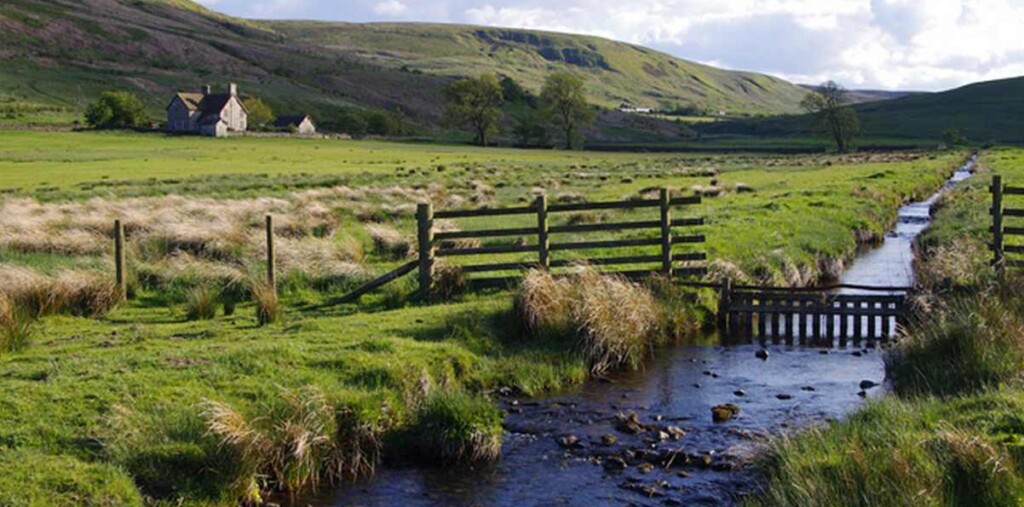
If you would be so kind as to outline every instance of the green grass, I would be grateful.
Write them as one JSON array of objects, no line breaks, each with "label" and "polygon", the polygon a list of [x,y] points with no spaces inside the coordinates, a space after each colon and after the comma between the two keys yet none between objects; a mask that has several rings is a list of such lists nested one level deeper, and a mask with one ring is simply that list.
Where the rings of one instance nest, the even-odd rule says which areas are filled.
[{"label": "green grass", "polygon": [[[279,322],[259,328],[254,304],[240,296],[234,313],[199,322],[187,320],[186,291],[202,279],[161,282],[133,281],[134,299],[100,318],[51,315],[41,320],[28,347],[0,358],[0,450],[53,456],[131,477],[144,494],[187,504],[230,504],[246,460],[228,455],[207,430],[203,404],[218,401],[248,418],[259,418],[286,390],[320,389],[332,406],[383,432],[385,447],[422,420],[423,385],[467,396],[441,405],[452,428],[465,423],[493,439],[496,419],[479,394],[504,385],[531,395],[576,385],[588,376],[588,362],[561,341],[516,337],[510,292],[467,294],[446,305],[409,302],[412,284],[406,279],[353,305],[318,307],[344,289],[317,285],[279,273],[284,313]],[[383,198],[373,191],[433,187],[471,207],[476,194],[492,205],[512,205],[531,199],[533,187],[546,188],[553,199],[616,200],[664,185],[686,194],[715,178],[727,190],[742,182],[754,192],[725,192],[686,214],[707,217],[710,257],[758,279],[805,282],[829,271],[828,261],[852,256],[857,230],[881,234],[893,220],[899,203],[931,193],[963,158],[964,153],[836,156],[617,154],[503,150],[370,142],[273,139],[204,139],[109,133],[0,133],[0,167],[10,191],[4,202],[22,207],[23,197],[63,206],[111,201],[128,206],[135,198],[179,194],[212,205],[228,199],[275,197],[291,203],[303,192],[343,185],[369,191],[364,201],[332,201],[329,211],[339,224],[325,240],[358,243],[368,270],[379,273],[399,263],[376,254],[362,221],[377,218],[409,235],[414,227],[408,210],[385,215],[382,210],[413,203],[411,194]],[[0,262],[57,274],[64,267],[96,267],[109,274],[109,253],[74,256],[0,248]],[[712,299],[671,302],[674,309],[698,319]],[[462,227],[525,226],[529,216],[498,221],[465,220]],[[244,272],[260,273],[259,259],[202,259],[202,263],[243,263]],[[134,263],[167,253],[157,247],[145,252],[131,248]],[[580,220],[634,220],[641,214],[609,214]],[[662,323],[683,330],[690,322]]]}]

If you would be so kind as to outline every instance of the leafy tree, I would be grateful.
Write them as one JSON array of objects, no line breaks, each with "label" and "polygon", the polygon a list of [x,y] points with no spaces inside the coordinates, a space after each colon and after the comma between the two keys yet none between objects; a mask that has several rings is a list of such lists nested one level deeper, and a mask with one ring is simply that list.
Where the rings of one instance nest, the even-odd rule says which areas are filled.
[{"label": "leafy tree", "polygon": [[967,143],[966,137],[957,129],[948,129],[943,134],[943,142],[946,147],[951,148],[958,145],[962,145]]},{"label": "leafy tree", "polygon": [[803,109],[817,118],[820,128],[831,136],[835,143],[837,151],[841,153],[847,152],[853,139],[860,134],[859,118],[855,110],[848,105],[846,90],[842,85],[834,81],[827,81],[806,96],[800,104]]},{"label": "leafy tree", "polygon": [[258,97],[249,97],[242,101],[248,113],[248,122],[257,126],[263,126],[269,123],[275,119],[272,109]]},{"label": "leafy tree", "polygon": [[386,136],[401,135],[404,129],[402,114],[395,112],[380,110],[373,110],[365,113],[365,117],[367,125],[366,131],[368,134]]},{"label": "leafy tree", "polygon": [[94,128],[100,129],[107,128],[137,128],[147,126],[149,119],[146,114],[145,107],[139,98],[131,92],[115,91],[109,91],[102,94],[98,100],[87,107],[85,117],[87,124]]},{"label": "leafy tree", "polygon": [[536,107],[536,96],[529,91],[512,78],[504,75],[501,79],[501,86],[504,100],[508,103],[516,104],[521,103],[532,107]]},{"label": "leafy tree", "polygon": [[526,108],[521,111],[514,114],[514,118],[513,135],[518,146],[523,147],[542,147],[549,146],[550,142],[546,119],[536,109],[530,108]]},{"label": "leafy tree", "polygon": [[551,123],[560,129],[563,135],[566,149],[572,149],[579,146],[583,139],[583,130],[593,122],[595,116],[586,99],[583,80],[567,72],[556,72],[547,77],[541,93],[541,99],[544,110]]},{"label": "leafy tree", "polygon": [[453,82],[444,89],[444,96],[447,103],[446,120],[450,125],[465,127],[471,129],[474,134],[474,142],[482,146],[487,144],[489,136],[497,132],[501,116],[501,107],[503,103],[502,87],[497,77],[492,74],[483,74],[476,78],[468,78]]}]

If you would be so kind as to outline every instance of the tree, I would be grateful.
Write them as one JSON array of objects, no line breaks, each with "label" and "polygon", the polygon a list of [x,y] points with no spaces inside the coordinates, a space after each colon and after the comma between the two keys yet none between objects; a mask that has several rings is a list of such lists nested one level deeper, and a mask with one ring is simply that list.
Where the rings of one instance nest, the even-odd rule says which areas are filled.
[{"label": "tree", "polygon": [[545,119],[536,109],[527,107],[518,112],[513,113],[514,125],[512,131],[517,145],[521,147],[542,147],[549,146],[549,140],[548,131]]},{"label": "tree", "polygon": [[826,132],[833,138],[838,152],[844,153],[849,150],[851,141],[860,133],[859,119],[855,110],[847,105],[846,90],[841,84],[833,81],[827,81],[806,96],[801,102],[801,106],[805,111],[817,117],[821,129]]},{"label": "tree", "polygon": [[474,132],[474,142],[482,146],[487,144],[489,136],[497,132],[501,116],[501,107],[503,103],[502,87],[497,77],[491,74],[483,74],[476,78],[468,78],[453,82],[444,89],[444,96],[448,105],[446,111],[446,120],[449,124],[469,128]]},{"label": "tree", "polygon": [[97,101],[89,105],[85,114],[87,124],[94,128],[100,129],[107,128],[137,128],[146,126],[149,120],[146,114],[145,107],[137,96],[130,92],[109,91],[102,93]]},{"label": "tree", "polygon": [[948,148],[952,148],[958,145],[962,145],[967,143],[966,137],[957,129],[948,129],[943,134],[943,143]]},{"label": "tree", "polygon": [[583,139],[583,130],[594,121],[594,113],[587,102],[584,90],[584,84],[581,79],[567,72],[556,72],[547,77],[541,93],[541,99],[545,113],[551,122],[562,131],[566,149],[572,149],[579,146]]},{"label": "tree", "polygon": [[254,96],[244,99],[243,104],[248,112],[248,122],[253,125],[258,126],[263,126],[274,120],[275,116],[271,108],[259,98]]}]

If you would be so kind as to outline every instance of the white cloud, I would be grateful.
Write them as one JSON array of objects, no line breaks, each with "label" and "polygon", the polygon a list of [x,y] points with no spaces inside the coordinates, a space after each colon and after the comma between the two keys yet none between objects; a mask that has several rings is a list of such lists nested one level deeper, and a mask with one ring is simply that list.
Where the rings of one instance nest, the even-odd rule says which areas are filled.
[{"label": "white cloud", "polygon": [[408,10],[408,6],[397,0],[387,0],[374,5],[373,12],[379,15],[387,17],[397,17],[402,15]]},{"label": "white cloud", "polygon": [[1020,75],[1024,66],[1024,36],[1019,35],[1024,24],[1024,3],[1020,0],[562,0],[555,2],[548,0],[401,0],[200,0],[206,4],[235,14],[259,17],[307,17],[355,21],[396,18],[421,21],[456,22],[584,33],[647,45],[686,58],[727,67],[771,73],[797,82],[816,82],[838,78],[848,86],[939,90],[979,80]]}]

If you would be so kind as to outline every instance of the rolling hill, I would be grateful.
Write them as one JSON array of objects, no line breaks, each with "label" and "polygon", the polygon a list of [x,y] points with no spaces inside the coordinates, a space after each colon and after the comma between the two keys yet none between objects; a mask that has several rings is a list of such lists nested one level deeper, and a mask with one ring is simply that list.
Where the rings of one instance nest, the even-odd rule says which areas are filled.
[{"label": "rolling hill", "polygon": [[593,102],[612,108],[625,100],[640,105],[684,105],[741,113],[775,114],[794,111],[804,92],[795,85],[764,75],[727,71],[681,60],[646,48],[590,37],[528,31],[455,26],[409,24],[369,25],[244,20],[220,14],[188,0],[4,0],[0,5],[0,121],[29,117],[66,124],[103,90],[120,89],[136,91],[158,119],[172,92],[208,83],[238,82],[242,92],[261,96],[279,112],[311,112],[322,118],[353,108],[402,108],[413,120],[429,126],[441,115],[439,88],[456,77],[488,71],[509,75],[535,89],[551,70],[568,70],[586,77]]},{"label": "rolling hill", "polygon": [[553,70],[568,70],[586,79],[593,102],[612,109],[625,102],[639,107],[668,108],[680,106],[708,112],[725,111],[731,113],[795,113],[806,91],[784,80],[760,74],[724,70],[680,59],[643,47],[596,37],[526,30],[455,25],[421,24],[359,24],[286,21],[264,24],[293,40],[298,40],[364,58],[385,67],[406,69],[429,74],[448,76],[471,76],[486,72],[508,75],[534,90],[539,90],[545,76]]},{"label": "rolling hill", "polygon": [[[938,141],[947,129],[957,129],[970,140],[977,142],[1024,143],[1024,76],[971,84],[944,92],[915,94],[889,100],[860,103],[853,106],[858,113],[863,137],[899,139],[925,139]],[[805,136],[813,131],[813,119],[803,115],[788,115],[767,119],[755,119],[711,124],[697,128],[705,135],[783,136]]]}]

